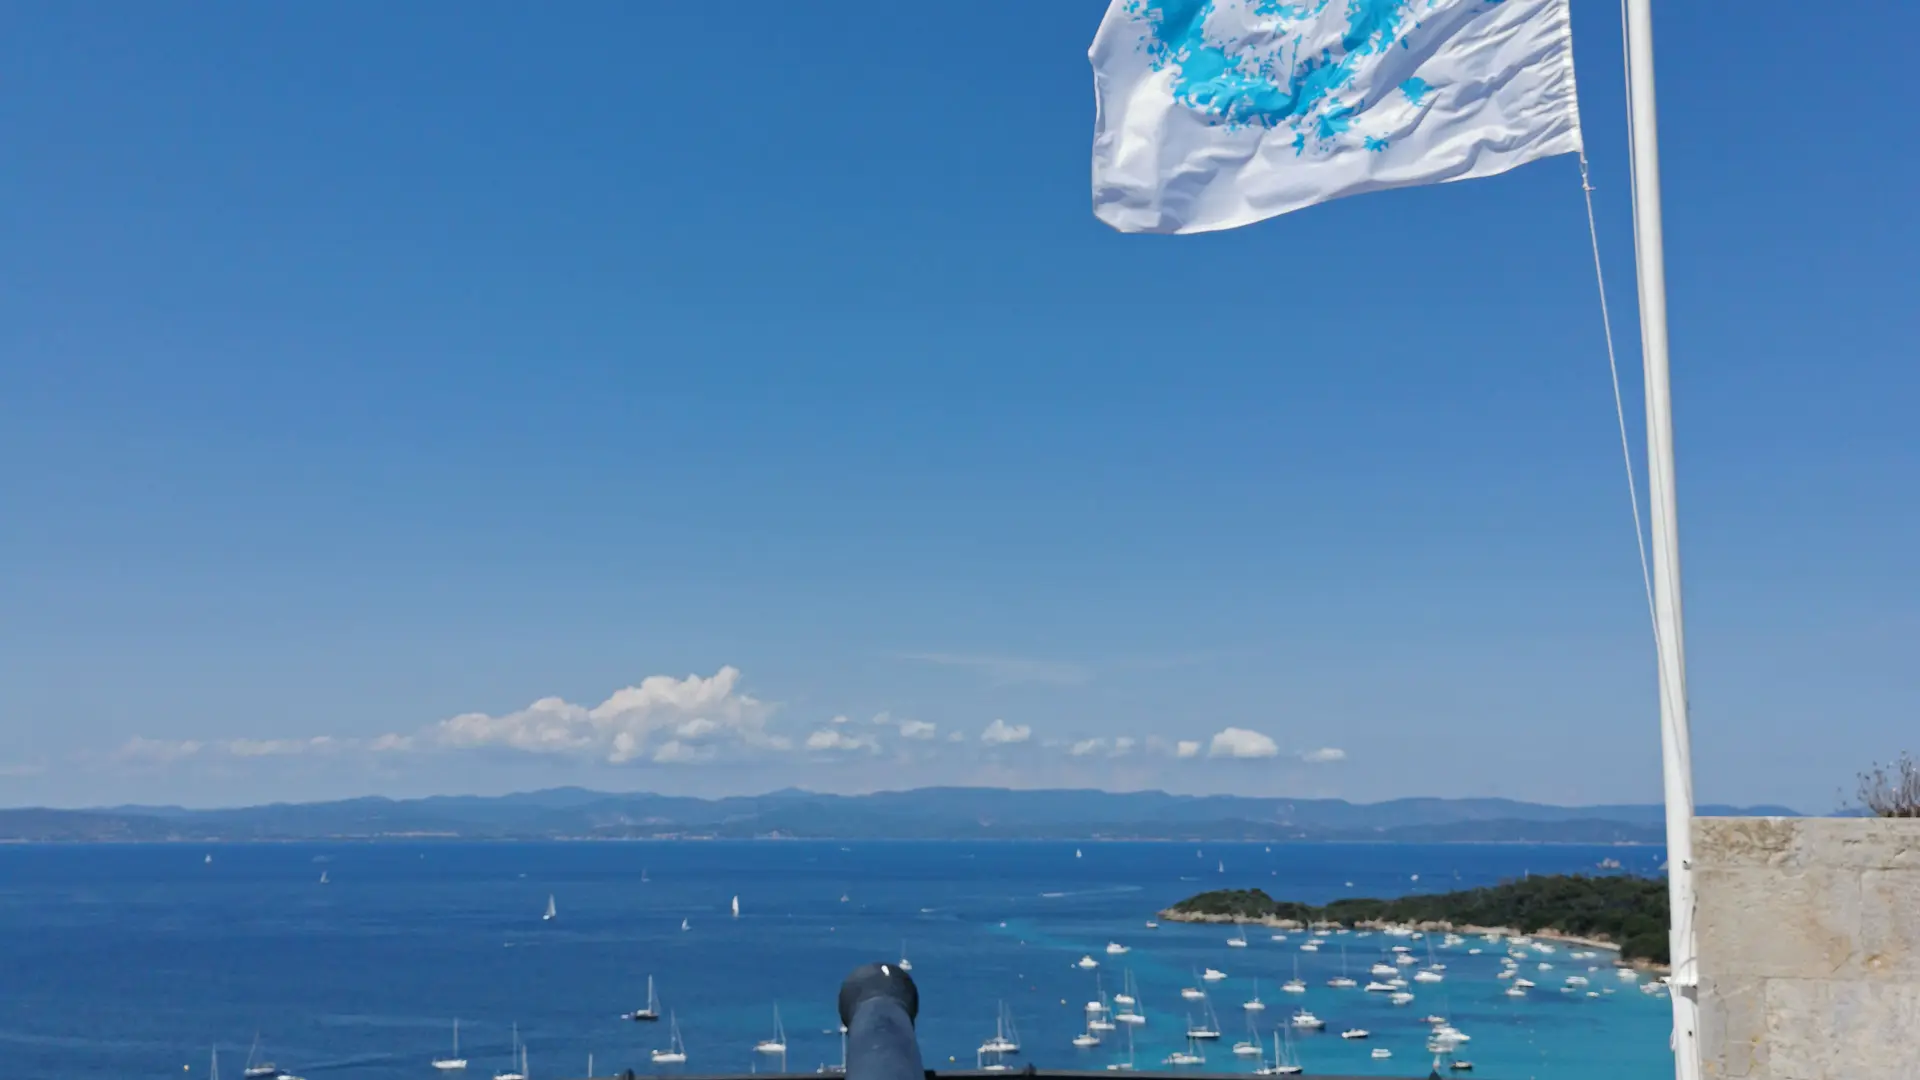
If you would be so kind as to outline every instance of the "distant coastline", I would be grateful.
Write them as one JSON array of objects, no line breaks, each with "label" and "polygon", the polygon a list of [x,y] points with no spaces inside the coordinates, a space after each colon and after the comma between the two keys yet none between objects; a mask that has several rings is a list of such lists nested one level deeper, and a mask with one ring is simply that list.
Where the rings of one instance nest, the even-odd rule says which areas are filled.
[{"label": "distant coastline", "polygon": [[[376,798],[207,810],[133,806],[78,810],[32,808],[0,809],[0,842],[110,843],[434,840],[606,841],[627,840],[917,840],[1232,843],[1544,843],[1652,847],[1664,842],[1664,814],[1659,804],[1569,807],[1496,799],[1401,799],[1378,803],[1082,790],[935,788],[845,796],[796,791],[710,799],[645,794],[616,794],[567,788],[495,797],[448,796],[401,800]],[[1782,807],[1702,807],[1700,813],[1722,815],[1793,814]]]}]

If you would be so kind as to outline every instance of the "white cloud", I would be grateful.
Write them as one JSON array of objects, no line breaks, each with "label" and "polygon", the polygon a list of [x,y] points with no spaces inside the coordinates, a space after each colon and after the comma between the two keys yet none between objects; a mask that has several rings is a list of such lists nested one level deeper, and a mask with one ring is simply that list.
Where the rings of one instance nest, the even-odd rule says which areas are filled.
[{"label": "white cloud", "polygon": [[1213,736],[1209,748],[1209,756],[1245,759],[1270,758],[1277,756],[1279,752],[1278,746],[1272,738],[1260,732],[1236,727],[1227,727]]},{"label": "white cloud", "polygon": [[982,732],[981,741],[988,745],[1004,745],[1022,743],[1029,741],[1033,732],[1029,725],[1009,725],[1002,719],[995,718]]},{"label": "white cloud", "polygon": [[404,752],[413,749],[415,740],[412,736],[393,734],[384,734],[370,741],[366,745],[368,750],[375,752]]},{"label": "white cloud", "polygon": [[278,739],[274,740],[232,739],[218,745],[233,757],[249,757],[293,756],[331,752],[340,748],[340,743],[331,736],[317,736],[307,739]]},{"label": "white cloud", "polygon": [[1301,760],[1308,763],[1328,763],[1341,761],[1346,759],[1347,753],[1342,749],[1330,747],[1324,747],[1300,753]]},{"label": "white cloud", "polygon": [[24,778],[38,776],[46,772],[45,764],[29,763],[11,763],[9,764],[0,764],[0,777],[13,778]]},{"label": "white cloud", "polygon": [[995,685],[1029,684],[1078,685],[1091,681],[1091,672],[1083,666],[1072,663],[998,656],[936,652],[900,653],[902,659],[977,671]]},{"label": "white cloud", "polygon": [[953,732],[948,735],[948,741],[951,743],[959,743],[964,741],[964,735],[959,732]]},{"label": "white cloud", "polygon": [[156,740],[135,736],[122,745],[116,756],[125,760],[147,763],[163,764],[175,762],[198,755],[205,746],[203,742],[196,740]]},{"label": "white cloud", "polygon": [[639,760],[682,762],[711,759],[721,752],[749,752],[791,749],[791,740],[767,730],[774,707],[738,690],[740,671],[727,665],[710,677],[654,675],[614,693],[591,709],[554,696],[540,699],[521,710],[498,716],[469,712],[441,722],[429,733],[433,743],[446,748],[506,748],[528,753],[602,758],[613,765]]},{"label": "white cloud", "polygon": [[937,734],[937,725],[931,722],[909,719],[899,722],[898,729],[902,738],[921,740],[930,740],[935,738]]},{"label": "white cloud", "polygon": [[696,746],[673,739],[660,744],[653,753],[650,760],[660,764],[671,764],[692,763],[711,760],[714,755],[714,748],[710,746]]},{"label": "white cloud", "polygon": [[808,751],[851,751],[877,749],[877,743],[870,737],[852,734],[839,728],[829,728],[817,730],[809,735],[804,744]]},{"label": "white cloud", "polygon": [[1072,743],[1069,749],[1070,755],[1076,757],[1090,757],[1094,756],[1121,757],[1130,754],[1137,744],[1137,740],[1129,735],[1110,738],[1104,737],[1092,737]]},{"label": "white cloud", "polygon": [[1183,740],[1176,743],[1175,748],[1176,757],[1184,759],[1197,757],[1202,745],[1196,741]]},{"label": "white cloud", "polygon": [[850,723],[849,717],[843,715],[835,715],[829,722],[834,725],[844,725]]}]

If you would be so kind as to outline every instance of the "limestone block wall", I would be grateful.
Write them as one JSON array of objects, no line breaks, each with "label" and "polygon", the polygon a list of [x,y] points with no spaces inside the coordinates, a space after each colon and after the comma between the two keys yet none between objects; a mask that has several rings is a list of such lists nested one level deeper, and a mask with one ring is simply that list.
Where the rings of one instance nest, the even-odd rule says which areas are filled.
[{"label": "limestone block wall", "polygon": [[1696,855],[1702,1052],[1706,1077],[1746,1080],[1915,1080],[1920,1077],[1920,819],[1698,818],[1693,828]]}]

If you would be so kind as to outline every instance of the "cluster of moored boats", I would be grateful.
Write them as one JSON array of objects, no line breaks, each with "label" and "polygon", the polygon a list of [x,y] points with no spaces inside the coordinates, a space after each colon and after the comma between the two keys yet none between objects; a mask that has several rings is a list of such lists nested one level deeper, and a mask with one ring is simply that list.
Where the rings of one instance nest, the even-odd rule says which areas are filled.
[{"label": "cluster of moored boats", "polygon": [[[1447,966],[1436,957],[1434,938],[1442,949],[1465,948],[1470,956],[1489,951],[1456,933],[1429,934],[1407,927],[1350,930],[1342,927],[1315,927],[1300,931],[1271,933],[1271,941],[1285,944],[1297,938],[1298,951],[1315,952],[1336,943],[1341,951],[1341,973],[1327,980],[1327,987],[1382,994],[1392,1005],[1403,1006],[1415,1001],[1414,984],[1430,985],[1445,982]],[[1269,1011],[1256,977],[1251,996],[1242,1003],[1249,1035],[1231,1047],[1235,1058],[1258,1058],[1257,1075],[1287,1075],[1301,1072],[1292,1032],[1325,1030],[1326,1023],[1306,1008],[1297,1008],[1286,1022],[1273,1025],[1271,1057],[1257,1021]],[[1133,1069],[1132,1028],[1147,1022],[1130,967],[1125,973],[1123,991],[1109,1002],[1097,970],[1101,962],[1088,953],[1075,966],[1096,973],[1095,998],[1086,1004],[1086,1029],[1071,1040],[1077,1049],[1098,1047],[1118,1025],[1125,1025],[1128,1047],[1127,1060],[1106,1066],[1112,1071]],[[1187,1047],[1164,1057],[1162,1065],[1193,1066],[1206,1064],[1205,1046],[1222,1038],[1221,1025],[1207,989],[1229,978],[1221,969],[1209,967],[1195,973],[1194,983],[1180,990],[1181,999],[1194,1004],[1202,1016],[1187,1015]],[[1484,944],[1507,947],[1499,978],[1511,981],[1506,995],[1522,999],[1537,983],[1519,975],[1521,960],[1534,960],[1538,972],[1550,971],[1561,947],[1527,936],[1510,936],[1492,932],[1479,935]],[[1474,1066],[1456,1054],[1470,1037],[1439,1015],[1422,1018],[1431,1027],[1425,1048],[1435,1056],[1434,1069],[1465,1073]],[[1348,942],[1377,934],[1409,943],[1388,944],[1368,970],[1365,985],[1347,971]],[[993,1072],[1005,1068],[1003,1057],[1017,1051],[1017,1040],[1007,1034],[1012,1021],[1003,1008],[997,1034],[979,1047],[980,1067]],[[1591,988],[1600,963],[1589,963],[1584,973],[1566,975],[1560,992],[1596,998],[1614,994],[1613,987]],[[1295,959],[1292,977],[1279,984],[1282,994],[1302,995],[1308,991]],[[1225,944],[1232,949],[1249,948],[1245,925],[1236,923]],[[1343,1040],[1369,1040],[1372,1032],[1355,1026],[1340,1032]],[[1574,962],[1598,960],[1598,952],[1574,949],[1564,959]],[[1615,969],[1620,982],[1639,983],[1638,972],[1623,966]],[[1109,957],[1128,955],[1131,947],[1110,941],[1104,950]],[[1639,987],[1648,994],[1664,993],[1664,983],[1650,980]],[[1392,1057],[1390,1049],[1374,1046],[1369,1055],[1377,1059]],[[1415,941],[1424,946],[1424,959],[1416,952]]]}]

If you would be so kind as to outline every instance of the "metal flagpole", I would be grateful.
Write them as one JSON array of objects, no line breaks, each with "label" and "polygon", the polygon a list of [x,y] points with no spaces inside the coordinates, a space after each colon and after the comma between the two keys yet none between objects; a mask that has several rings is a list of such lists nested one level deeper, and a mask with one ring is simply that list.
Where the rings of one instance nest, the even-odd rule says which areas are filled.
[{"label": "metal flagpole", "polygon": [[1645,385],[1650,503],[1670,903],[1671,999],[1674,1021],[1673,1042],[1678,1080],[1700,1080],[1698,987],[1691,827],[1694,807],[1691,772],[1672,425],[1651,16],[1651,0],[1626,0],[1632,171],[1635,200],[1635,229]]}]

